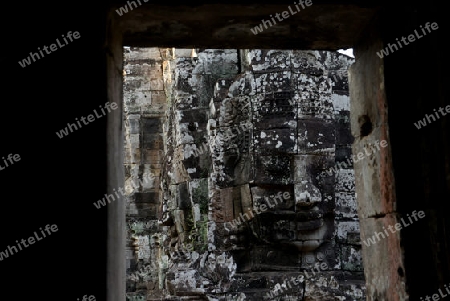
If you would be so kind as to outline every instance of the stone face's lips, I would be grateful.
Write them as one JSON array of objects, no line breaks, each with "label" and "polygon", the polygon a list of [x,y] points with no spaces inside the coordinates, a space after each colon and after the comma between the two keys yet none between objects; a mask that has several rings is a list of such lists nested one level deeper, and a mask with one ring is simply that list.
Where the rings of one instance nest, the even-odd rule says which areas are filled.
[{"label": "stone face's lips", "polygon": [[289,210],[276,210],[278,211],[268,213],[272,222],[272,230],[274,234],[273,239],[279,243],[294,246],[300,251],[312,251],[316,249],[324,242],[323,238],[326,232],[326,227],[324,227],[323,211],[316,206],[308,210],[295,211]]},{"label": "stone face's lips", "polygon": [[284,242],[291,245],[294,245],[300,251],[312,251],[318,248],[324,241],[325,240],[307,240],[303,241],[290,241]]}]

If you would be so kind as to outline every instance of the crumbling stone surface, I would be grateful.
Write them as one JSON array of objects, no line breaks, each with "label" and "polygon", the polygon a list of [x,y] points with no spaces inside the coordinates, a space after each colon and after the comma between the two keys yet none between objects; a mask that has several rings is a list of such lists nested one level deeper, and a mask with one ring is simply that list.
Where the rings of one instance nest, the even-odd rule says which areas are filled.
[{"label": "crumbling stone surface", "polygon": [[[150,300],[365,300],[365,290],[359,234],[359,222],[356,208],[353,166],[339,163],[350,157],[353,139],[350,133],[347,70],[353,59],[334,52],[317,51],[212,49],[128,48],[125,52],[124,80],[126,173],[128,242],[127,249],[127,299],[137,300],[143,296]],[[150,176],[151,181],[142,181]]]}]

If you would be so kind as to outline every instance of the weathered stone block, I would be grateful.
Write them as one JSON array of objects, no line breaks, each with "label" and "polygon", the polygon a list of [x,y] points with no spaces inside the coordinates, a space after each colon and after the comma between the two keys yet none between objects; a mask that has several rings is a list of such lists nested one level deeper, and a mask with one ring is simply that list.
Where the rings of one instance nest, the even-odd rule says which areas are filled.
[{"label": "weathered stone block", "polygon": [[347,244],[349,244],[360,245],[361,241],[360,240],[360,231],[359,222],[357,221],[341,221],[337,220],[335,221],[336,231],[336,241],[340,243]]},{"label": "weathered stone block", "polygon": [[251,118],[251,112],[252,96],[235,96],[237,97],[226,98],[220,103],[218,120],[220,127],[231,127],[236,125],[250,122]]},{"label": "weathered stone block", "polygon": [[144,203],[128,203],[127,206],[126,210],[126,214],[130,216],[143,217],[154,217],[158,216],[158,207],[156,204]]},{"label": "weathered stone block", "polygon": [[362,260],[361,255],[361,251],[360,247],[358,247],[351,245],[342,245],[341,250],[342,254],[341,257],[342,269],[345,270],[354,272],[355,271],[363,271]]},{"label": "weathered stone block", "polygon": [[335,210],[337,219],[338,218],[349,218],[356,219],[358,218],[357,211],[357,206],[356,197],[353,191],[351,192],[336,192],[336,210]]},{"label": "weathered stone block", "polygon": [[187,123],[187,124],[195,122],[196,123],[200,125],[201,124],[206,125],[208,121],[207,114],[207,110],[203,109],[196,109],[190,110],[176,111],[176,117],[175,121],[180,124]]},{"label": "weathered stone block", "polygon": [[297,95],[293,97],[297,102],[299,106],[299,118],[310,117],[309,116],[327,119],[332,119],[334,114],[333,102],[331,98],[331,86],[329,82],[322,77],[311,76],[304,74],[295,74],[292,80],[293,89]]},{"label": "weathered stone block", "polygon": [[[257,272],[250,275],[246,274],[238,274],[238,278],[240,281],[232,287],[234,291],[243,292],[248,300],[283,300],[287,301],[292,300],[301,300],[304,290],[304,274],[297,272],[289,272],[279,273],[273,272],[257,273]],[[236,301],[240,299],[232,299]]]},{"label": "weathered stone block", "polygon": [[336,144],[339,145],[350,145],[354,142],[354,138],[351,134],[350,129],[350,120],[349,111],[340,111],[339,113],[335,115],[336,138]]},{"label": "weathered stone block", "polygon": [[294,182],[299,183],[303,181],[310,181],[314,184],[319,184],[319,180],[322,180],[321,186],[325,187],[330,185],[334,186],[334,179],[333,175],[323,174],[323,170],[328,170],[335,165],[334,156],[333,158],[332,153],[325,155],[318,155],[306,154],[298,155],[294,156],[294,175]]},{"label": "weathered stone block", "polygon": [[195,57],[180,57],[175,59],[175,65],[173,69],[174,75],[176,80],[185,79],[191,77],[191,75],[196,74],[204,74],[204,65],[202,61]]},{"label": "weathered stone block", "polygon": [[259,95],[252,99],[252,118],[256,129],[284,128],[282,127],[291,128],[296,128],[297,112],[298,110],[297,105],[294,100],[292,100],[293,94],[290,90],[283,92],[276,92],[269,94]]},{"label": "weathered stone block", "polygon": [[131,76],[127,76],[124,81],[123,86],[124,84],[124,89],[128,91],[136,91],[151,90],[150,81],[147,79],[145,79],[141,76],[137,76],[135,77]]},{"label": "weathered stone block", "polygon": [[249,96],[253,96],[257,93],[256,86],[256,80],[252,72],[248,71],[245,71],[244,73],[236,75],[233,79],[231,84],[229,86],[228,92],[227,96],[230,97],[242,96],[244,95]]},{"label": "weathered stone block", "polygon": [[330,80],[331,78],[333,88],[331,89],[335,92],[341,91],[346,94],[348,95],[348,73],[347,69],[342,69],[340,70],[330,70],[327,75]]},{"label": "weathered stone block", "polygon": [[145,149],[143,152],[143,163],[151,164],[152,166],[152,168],[160,168],[161,164],[163,160],[164,156],[163,150],[153,150]]},{"label": "weathered stone block", "polygon": [[[229,97],[230,85],[233,84],[236,86],[238,86],[238,84],[236,84],[236,80],[232,78],[228,78],[224,77],[225,78],[219,78],[214,85],[213,96],[212,101],[215,103],[221,103],[223,99]],[[238,91],[242,88],[238,87],[233,88]],[[242,85],[245,86],[245,80],[243,79],[242,81]],[[242,74],[241,77],[246,75]],[[217,109],[220,106],[216,106]]]},{"label": "weathered stone block", "polygon": [[353,277],[351,278],[355,278],[357,279],[349,279],[351,280],[346,279],[344,280],[340,279],[339,282],[339,287],[341,292],[344,292],[345,295],[348,300],[361,301],[365,301],[366,299],[365,293],[366,289],[365,283],[363,274],[362,276],[357,278],[355,274],[355,271],[352,275]]},{"label": "weathered stone block", "polygon": [[267,94],[275,92],[282,92],[289,91],[293,90],[293,85],[291,81],[291,71],[281,71],[279,72],[273,72],[269,73],[255,74],[256,90],[258,94]]},{"label": "weathered stone block", "polygon": [[236,75],[238,70],[238,65],[237,67],[238,60],[237,49],[205,49],[198,52],[198,59],[203,62],[204,66],[204,72],[207,74],[211,74],[221,76],[225,75],[229,76]]},{"label": "weathered stone block", "polygon": [[215,190],[212,197],[212,201],[211,205],[212,211],[212,216],[214,221],[220,223],[233,221],[234,217],[234,212],[232,199],[233,193],[233,187],[228,188],[220,189]]},{"label": "weathered stone block", "polygon": [[172,195],[173,198],[175,198],[177,204],[177,208],[182,210],[186,210],[191,208],[192,204],[191,203],[191,197],[189,193],[188,186],[188,182],[184,182],[176,185],[175,195]]},{"label": "weathered stone block", "polygon": [[[155,91],[163,91],[164,89],[164,82],[162,78],[156,77],[157,78],[150,77],[150,90]],[[150,75],[151,76],[153,75],[154,77],[153,73],[155,73],[156,72],[151,72],[152,75]]]},{"label": "weathered stone block", "polygon": [[141,135],[139,134],[131,134],[127,136],[128,147],[131,149],[139,149],[140,147],[140,141]]},{"label": "weathered stone block", "polygon": [[174,147],[173,158],[170,163],[169,161],[168,168],[169,172],[167,174],[172,184],[175,184],[183,182],[190,180],[190,177],[183,162],[184,158],[184,153],[183,148],[184,147],[180,146],[175,148]]},{"label": "weathered stone block", "polygon": [[127,129],[129,134],[140,134],[140,115],[136,114],[131,114],[127,116],[126,121],[126,129]]},{"label": "weathered stone block", "polygon": [[294,156],[283,155],[271,156],[264,156],[260,155],[256,156],[254,169],[255,171],[254,181],[258,183],[265,184],[284,185],[293,184],[293,162]]},{"label": "weathered stone block", "polygon": [[351,169],[339,169],[336,175],[336,186],[335,190],[338,192],[345,192],[349,193],[355,191],[355,175],[353,170]]},{"label": "weathered stone block", "polygon": [[124,148],[124,164],[136,164],[140,163],[141,156],[141,152],[140,149],[136,148],[131,149],[129,148]]},{"label": "weathered stone block", "polygon": [[124,59],[125,63],[130,63],[142,60],[159,60],[161,59],[160,48],[154,47],[147,48],[135,47],[124,47]]},{"label": "weathered stone block", "polygon": [[317,51],[318,56],[317,57],[318,61],[321,63],[325,66],[326,66],[327,70],[347,70],[355,61],[355,59],[344,54],[334,52],[322,51]]},{"label": "weathered stone block", "polygon": [[291,50],[277,50],[259,49],[249,50],[248,56],[250,61],[250,65],[254,73],[265,72],[265,73],[279,71],[290,70],[291,66]]},{"label": "weathered stone block", "polygon": [[236,162],[234,169],[233,180],[233,185],[240,185],[252,182],[253,178],[253,173],[252,175],[251,169],[253,161],[253,157],[252,157],[248,154],[241,154]]},{"label": "weathered stone block", "polygon": [[227,126],[217,129],[216,135],[215,148],[218,151],[228,155],[235,154],[240,154],[247,153],[251,150],[253,145],[252,140],[253,134],[252,129],[252,125],[248,123],[243,123],[231,126]]},{"label": "weathered stone block", "polygon": [[191,58],[193,54],[196,54],[196,50],[192,48],[188,48],[184,49],[180,48],[176,48],[175,51],[175,58]]},{"label": "weathered stone block", "polygon": [[348,169],[353,168],[352,152],[352,148],[351,145],[345,146],[336,144],[335,155],[335,159],[336,163],[341,162],[345,162],[347,166],[347,167],[344,166],[346,165],[341,164],[341,168],[350,168]]},{"label": "weathered stone block", "polygon": [[333,275],[327,274],[321,274],[310,280],[306,280],[305,285],[305,301],[316,301],[314,300],[332,301],[336,300],[336,297],[342,297],[343,293],[339,292],[338,289],[339,285],[337,281]]},{"label": "weathered stone block", "polygon": [[139,193],[135,193],[134,196],[134,202],[137,203],[147,203],[158,204],[159,202],[159,194],[158,190],[153,192]]},{"label": "weathered stone block", "polygon": [[297,152],[296,129],[270,129],[266,130],[256,131],[254,136],[255,152],[262,155],[289,154],[296,154]]},{"label": "weathered stone block", "polygon": [[312,69],[320,69],[321,65],[319,61],[318,62],[318,58],[320,58],[320,54],[316,51],[315,51],[292,50],[290,59],[293,71],[297,73],[305,73]]},{"label": "weathered stone block", "polygon": [[190,110],[194,109],[198,109],[201,105],[199,97],[195,94],[179,93],[181,94],[178,94],[175,100],[176,101],[175,106],[176,109],[180,111]]},{"label": "weathered stone block", "polygon": [[333,121],[326,121],[319,119],[303,119],[298,121],[298,149],[299,153],[304,154],[324,154],[333,153],[335,150],[336,137],[335,136],[335,127]]},{"label": "weathered stone block", "polygon": [[[331,95],[331,102],[332,100],[335,115],[335,119],[340,125],[344,133],[353,139],[353,136],[351,136],[350,125],[350,103],[348,94],[341,91],[334,91]],[[344,142],[340,144],[345,144]]]},{"label": "weathered stone block", "polygon": [[167,96],[164,91],[151,91],[150,94],[150,98],[151,104],[152,106],[165,105],[167,102]]},{"label": "weathered stone block", "polygon": [[159,150],[163,148],[163,140],[162,133],[154,133],[152,134],[148,133],[144,133],[142,137],[143,143],[143,148],[157,150]]},{"label": "weathered stone block", "polygon": [[197,156],[193,156],[186,158],[188,159],[183,159],[183,164],[188,175],[190,179],[199,178],[203,178],[207,177],[210,170],[211,161],[210,157],[208,153],[204,151],[203,153]]},{"label": "weathered stone block", "polygon": [[[245,258],[248,262],[247,263],[243,262],[242,266],[238,266],[238,272],[248,270],[252,270],[256,271],[260,270],[275,271],[298,271],[298,267],[301,260],[301,255],[297,252],[292,251],[287,253],[285,249],[282,250],[279,245],[267,246],[269,245],[261,245],[259,246],[254,246],[252,249],[251,255]],[[250,262],[250,266],[245,266],[245,264],[249,264]]]},{"label": "weathered stone block", "polygon": [[150,118],[142,117],[141,120],[142,127],[143,133],[162,133],[163,129],[162,124],[163,126],[163,119],[161,118],[156,118],[154,117]]},{"label": "weathered stone block", "polygon": [[197,270],[190,268],[192,269],[180,270],[169,270],[167,274],[167,287],[171,294],[176,295],[193,295],[200,294],[204,293],[204,289],[199,286],[201,285],[200,276]]}]

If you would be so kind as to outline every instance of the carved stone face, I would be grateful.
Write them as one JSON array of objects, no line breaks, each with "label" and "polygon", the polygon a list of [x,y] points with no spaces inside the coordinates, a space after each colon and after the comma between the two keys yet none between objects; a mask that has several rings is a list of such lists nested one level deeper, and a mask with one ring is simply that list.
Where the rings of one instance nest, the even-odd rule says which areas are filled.
[{"label": "carved stone face", "polygon": [[[223,154],[220,163],[213,163],[217,172],[217,182],[222,188],[235,189],[249,186],[251,203],[244,199],[242,191],[240,195],[240,202],[234,196],[231,201],[235,220],[239,214],[246,223],[239,227],[229,229],[230,236],[234,237],[233,245],[245,247],[247,241],[254,241],[254,252],[251,259],[247,258],[242,261],[257,268],[285,269],[290,267],[307,265],[316,262],[321,250],[330,249],[334,228],[334,175],[327,177],[318,177],[325,170],[334,166],[335,130],[332,118],[331,87],[323,76],[323,70],[317,67],[307,67],[307,71],[297,72],[248,73],[238,78],[231,84],[226,98],[216,104],[220,109],[220,115],[216,116],[219,133],[247,122],[248,131],[231,135],[222,135],[222,142],[218,152]],[[239,110],[243,106],[247,110]]]},{"label": "carved stone face", "polygon": [[[293,246],[300,252],[312,252],[327,241],[331,239],[333,231],[334,186],[330,182],[327,186],[325,179],[317,179],[317,175],[323,170],[334,163],[334,153],[330,150],[334,148],[334,134],[333,125],[329,120],[305,115],[302,119],[297,118],[298,110],[297,103],[291,99],[280,99],[266,99],[261,103],[275,102],[276,111],[267,111],[260,115],[254,131],[255,147],[254,157],[255,169],[252,191],[254,206],[259,206],[263,203],[272,203],[272,207],[257,217],[260,225],[256,231],[258,238],[272,245],[280,245]],[[276,197],[280,192],[288,198]]]}]

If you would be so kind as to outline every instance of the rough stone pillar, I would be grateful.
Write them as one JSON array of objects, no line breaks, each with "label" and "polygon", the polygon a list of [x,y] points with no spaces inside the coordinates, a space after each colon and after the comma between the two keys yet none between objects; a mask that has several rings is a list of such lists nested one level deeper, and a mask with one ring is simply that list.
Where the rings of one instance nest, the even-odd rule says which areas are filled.
[{"label": "rough stone pillar", "polygon": [[[379,239],[373,244],[362,243],[362,254],[366,284],[366,292],[367,300],[409,300],[405,289],[404,264],[400,242],[400,232],[386,234],[383,230],[398,223],[399,219],[396,212],[396,196],[391,154],[386,97],[384,87],[384,69],[383,61],[376,55],[376,51],[383,48],[383,44],[377,37],[374,29],[365,34],[365,40],[360,42],[355,48],[356,61],[349,70],[350,93],[351,131],[355,139],[353,145],[353,154],[357,156],[360,152],[365,153],[364,148],[369,149],[376,147],[370,156],[365,156],[354,164],[358,210],[358,214],[360,222],[361,239],[364,243],[377,232],[384,234],[384,239],[380,233]],[[386,139],[388,146],[377,149],[376,143]]]}]

